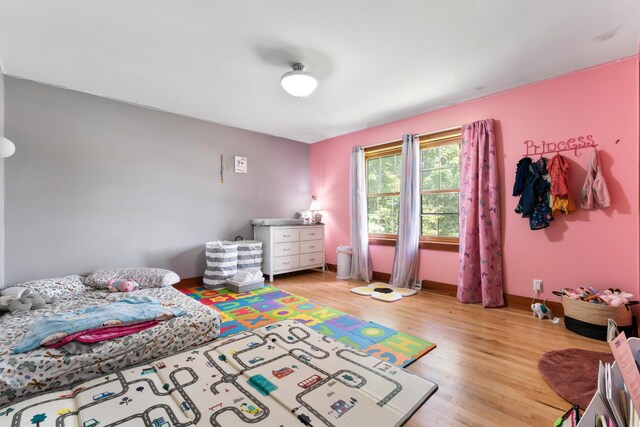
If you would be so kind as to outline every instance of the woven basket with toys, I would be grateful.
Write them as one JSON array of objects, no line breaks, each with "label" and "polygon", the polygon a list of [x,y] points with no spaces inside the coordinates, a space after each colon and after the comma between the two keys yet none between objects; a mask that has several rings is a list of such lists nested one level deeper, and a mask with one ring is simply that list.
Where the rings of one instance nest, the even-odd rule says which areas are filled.
[{"label": "woven basket with toys", "polygon": [[637,336],[637,324],[630,307],[640,303],[632,300],[633,294],[610,288],[603,291],[597,290],[591,287],[580,287],[575,289],[565,288],[560,291],[553,291],[555,295],[561,296],[565,317],[565,326],[570,330],[581,335],[605,341],[607,337],[607,326],[610,318],[616,323],[620,331],[624,331],[627,336]]}]

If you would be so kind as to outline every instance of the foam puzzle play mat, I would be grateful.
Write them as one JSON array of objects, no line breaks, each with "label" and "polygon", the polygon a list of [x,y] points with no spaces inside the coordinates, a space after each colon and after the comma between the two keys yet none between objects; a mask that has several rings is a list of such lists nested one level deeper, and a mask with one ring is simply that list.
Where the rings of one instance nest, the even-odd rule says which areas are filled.
[{"label": "foam puzzle play mat", "polygon": [[314,426],[398,426],[403,424],[437,388],[436,384],[407,372],[403,369],[349,347],[294,321],[288,320],[214,341],[204,346],[161,359],[149,364],[116,372],[78,385],[72,389],[40,395],[0,409],[0,427],[14,427],[32,425],[38,427],[139,425],[162,427],[199,425],[228,426],[248,425],[273,427]]},{"label": "foam puzzle play mat", "polygon": [[226,290],[212,290],[202,287],[180,289],[183,293],[220,312],[222,321],[220,331],[221,337],[240,332],[250,330],[287,319],[296,320],[329,337],[398,366],[405,367],[437,346],[433,343],[415,336],[401,332],[378,323],[361,319],[330,307],[270,286],[248,292],[236,293]]}]

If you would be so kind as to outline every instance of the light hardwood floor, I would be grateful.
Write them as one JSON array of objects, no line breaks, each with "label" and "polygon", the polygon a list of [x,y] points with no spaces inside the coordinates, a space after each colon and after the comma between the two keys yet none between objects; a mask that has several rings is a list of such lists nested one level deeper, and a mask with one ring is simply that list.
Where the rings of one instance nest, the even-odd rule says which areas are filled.
[{"label": "light hardwood floor", "polygon": [[512,308],[483,309],[481,305],[460,304],[454,297],[426,291],[394,303],[386,303],[350,293],[349,289],[362,283],[336,279],[333,272],[310,272],[275,277],[273,285],[281,289],[330,306],[358,317],[376,322],[436,343],[436,348],[409,366],[407,370],[437,383],[440,388],[405,425],[414,427],[469,426],[552,426],[555,419],[572,406],[547,385],[538,372],[537,363],[543,352],[568,348],[579,348],[597,351],[609,351],[606,343],[582,337],[566,330],[562,322],[553,325],[550,320],[538,320],[529,312]]}]

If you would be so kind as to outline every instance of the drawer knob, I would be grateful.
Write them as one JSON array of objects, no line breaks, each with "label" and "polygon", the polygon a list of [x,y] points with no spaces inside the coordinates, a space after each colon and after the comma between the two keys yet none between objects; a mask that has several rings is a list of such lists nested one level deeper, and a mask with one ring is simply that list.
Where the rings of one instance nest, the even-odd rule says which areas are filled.
[{"label": "drawer knob", "polygon": [[310,249],[314,249],[316,247],[314,245],[310,245],[309,247]]},{"label": "drawer knob", "polygon": [[309,233],[310,236],[315,236],[315,233]]},{"label": "drawer knob", "polygon": [[291,263],[289,262],[283,262],[283,265],[288,265]]},{"label": "drawer knob", "polygon": [[315,258],[310,258],[309,260],[310,262],[315,261]]},{"label": "drawer knob", "polygon": [[287,238],[291,236],[288,234],[283,234],[283,237]]},{"label": "drawer knob", "polygon": [[283,251],[289,251],[292,249],[290,248],[283,248]]}]

